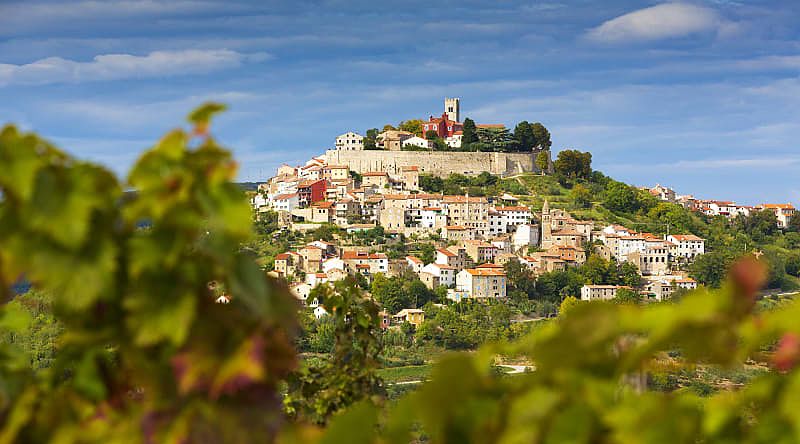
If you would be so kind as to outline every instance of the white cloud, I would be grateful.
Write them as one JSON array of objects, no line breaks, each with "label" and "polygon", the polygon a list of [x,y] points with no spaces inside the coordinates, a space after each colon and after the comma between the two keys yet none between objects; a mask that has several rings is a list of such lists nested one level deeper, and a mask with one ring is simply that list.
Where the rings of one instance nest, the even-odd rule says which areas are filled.
[{"label": "white cloud", "polygon": [[680,37],[703,32],[718,32],[731,33],[733,24],[722,19],[715,10],[686,3],[664,3],[658,5],[634,11],[604,22],[599,26],[590,30],[587,35],[589,39],[599,42],[620,43],[657,40],[671,38]]},{"label": "white cloud", "polygon": [[56,57],[50,57],[38,60],[28,64],[0,64],[0,86],[12,84],[42,84],[110,80],[133,78],[160,77],[194,73],[205,73],[239,66],[247,61],[259,62],[268,59],[269,55],[263,53],[245,54],[225,49],[207,50],[188,49],[179,51],[155,51],[143,56],[127,54],[109,54],[96,56],[90,61],[82,62]]}]

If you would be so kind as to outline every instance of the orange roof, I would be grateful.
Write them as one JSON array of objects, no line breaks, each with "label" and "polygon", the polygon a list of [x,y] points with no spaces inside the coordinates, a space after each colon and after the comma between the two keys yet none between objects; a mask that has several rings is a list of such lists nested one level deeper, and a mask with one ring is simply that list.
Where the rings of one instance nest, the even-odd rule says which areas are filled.
[{"label": "orange roof", "polygon": [[466,269],[465,271],[474,276],[506,276],[505,272],[501,269],[495,268],[478,268],[474,269]]},{"label": "orange roof", "polygon": [[700,241],[705,240],[701,238],[692,234],[673,234],[672,237],[679,241]]},{"label": "orange roof", "polygon": [[498,264],[487,263],[485,264],[479,265],[475,268],[480,269],[485,269],[489,268],[494,269],[503,269],[503,266]]},{"label": "orange roof", "polygon": [[275,256],[276,261],[277,260],[284,260],[289,258],[291,256],[287,253],[281,253]]},{"label": "orange roof", "polygon": [[332,169],[348,169],[348,166],[346,165],[329,165],[325,168]]},{"label": "orange roof", "polygon": [[384,259],[388,257],[382,253],[375,253],[371,254],[366,252],[360,251],[346,251],[342,253],[342,259]]},{"label": "orange roof", "polygon": [[420,167],[416,166],[407,166],[401,168],[401,171],[418,171]]},{"label": "orange roof", "polygon": [[440,248],[436,250],[436,251],[446,256],[451,257],[456,257],[457,255],[446,249]]},{"label": "orange roof", "polygon": [[794,210],[795,208],[790,204],[764,204],[762,205],[764,208],[775,209],[787,209]]},{"label": "orange roof", "polygon": [[290,198],[297,197],[298,193],[285,193],[287,194],[282,194],[275,196],[272,200],[274,201],[290,199]]},{"label": "orange roof", "polygon": [[476,124],[476,127],[479,128],[505,128],[505,125],[503,124]]},{"label": "orange roof", "polygon": [[422,260],[414,256],[407,256],[406,259],[410,261],[418,264],[422,264],[423,262]]},{"label": "orange roof", "polygon": [[384,172],[364,172],[366,173],[362,173],[362,177],[365,176],[388,176],[388,173]]},{"label": "orange roof", "polygon": [[449,231],[459,231],[466,230],[467,228],[463,226],[445,226],[445,229]]},{"label": "orange roof", "polygon": [[334,202],[325,201],[323,202],[318,202],[313,204],[314,208],[328,209],[332,208],[334,206]]}]

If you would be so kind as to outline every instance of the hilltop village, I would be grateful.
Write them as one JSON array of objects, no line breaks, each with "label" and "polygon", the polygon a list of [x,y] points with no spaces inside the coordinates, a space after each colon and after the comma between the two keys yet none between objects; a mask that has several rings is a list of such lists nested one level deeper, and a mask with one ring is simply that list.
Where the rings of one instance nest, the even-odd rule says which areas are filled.
[{"label": "hilltop village", "polygon": [[[553,173],[549,135],[542,127],[530,132],[531,141],[516,135],[534,127],[526,122],[516,127],[513,140],[504,125],[475,123],[460,116],[460,99],[445,99],[443,114],[413,123],[414,131],[388,127],[382,131],[370,130],[365,137],[351,130],[335,138],[333,148],[299,166],[281,165],[273,178],[259,185],[250,202],[258,214],[276,214],[278,225],[286,230],[310,233],[324,226],[335,226],[347,236],[327,240],[317,239],[276,255],[270,273],[286,281],[292,293],[319,318],[328,315],[312,289],[353,275],[366,284],[378,279],[412,275],[430,290],[442,295],[441,301],[505,301],[508,296],[510,262],[534,276],[584,265],[592,254],[635,271],[636,279],[625,285],[583,284],[579,294],[569,295],[582,300],[611,300],[623,294],[654,301],[668,300],[674,292],[695,289],[699,282],[688,276],[686,267],[706,252],[706,239],[687,232],[652,233],[617,224],[578,218],[544,199],[537,208],[522,202],[532,200],[529,192],[515,189],[517,177],[544,176]],[[779,227],[786,227],[794,214],[792,205],[737,206],[731,202],[705,201],[678,195],[669,188],[660,185],[644,191],[660,201],[674,203],[698,213],[731,217],[761,210],[774,212]],[[384,327],[406,322],[418,327],[425,319],[424,310],[415,303],[382,312]],[[422,254],[400,256],[391,253],[392,244],[413,239]],[[461,180],[463,193],[449,193],[442,179]],[[496,184],[501,180],[510,186],[486,194],[480,184]]]}]

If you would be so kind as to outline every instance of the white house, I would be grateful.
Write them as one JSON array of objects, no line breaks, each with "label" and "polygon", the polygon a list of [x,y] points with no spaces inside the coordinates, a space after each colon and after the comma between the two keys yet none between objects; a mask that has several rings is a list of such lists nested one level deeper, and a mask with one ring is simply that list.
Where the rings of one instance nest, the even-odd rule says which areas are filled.
[{"label": "white house", "polygon": [[795,216],[796,210],[791,204],[763,204],[756,207],[764,210],[770,210],[774,212],[776,216],[777,220],[777,225],[782,228],[788,227],[791,218]]},{"label": "white house", "polygon": [[604,227],[602,231],[603,234],[607,234],[619,236],[629,236],[635,233],[634,231],[620,225],[614,224]]},{"label": "white house", "polygon": [[311,291],[312,286],[306,283],[297,283],[290,286],[289,290],[292,295],[300,301],[303,306],[307,305],[307,300]]},{"label": "white house", "polygon": [[670,252],[673,257],[679,257],[691,260],[695,258],[696,256],[704,254],[704,239],[691,234],[675,234],[667,236],[667,241],[673,244],[670,249]]},{"label": "white house", "polygon": [[269,207],[270,203],[267,197],[263,194],[259,192],[255,194],[251,200],[251,204],[254,209],[258,210],[262,208]]},{"label": "white house", "polygon": [[425,139],[418,136],[414,136],[401,141],[401,147],[416,146],[422,148],[431,149],[431,142]]},{"label": "white house", "polygon": [[440,285],[451,287],[455,285],[456,271],[455,267],[443,264],[431,263],[421,268],[421,272],[426,272],[439,278]]},{"label": "white house", "polygon": [[440,228],[446,226],[447,217],[442,208],[438,207],[423,207],[420,211],[420,227],[425,228]]},{"label": "white house", "polygon": [[587,301],[596,300],[610,300],[616,298],[617,290],[621,287],[613,285],[584,285],[581,289],[581,300]]},{"label": "white house", "polygon": [[315,318],[318,320],[328,315],[328,312],[321,306],[317,306],[313,311]]},{"label": "white house", "polygon": [[446,137],[445,140],[446,145],[451,148],[460,148],[462,144],[463,132],[459,131],[450,136]]},{"label": "white house", "polygon": [[494,211],[500,214],[505,221],[505,225],[509,229],[525,224],[530,224],[532,214],[529,208],[524,206],[499,206],[494,208]]},{"label": "white house", "polygon": [[348,132],[337,137],[335,142],[335,146],[337,150],[349,151],[356,150],[363,150],[364,148],[363,141],[364,137],[354,132]]},{"label": "white house", "polygon": [[279,211],[285,211],[290,212],[299,206],[299,196],[297,192],[290,194],[283,194],[275,196],[272,200],[272,206],[274,210]]},{"label": "white house", "polygon": [[523,249],[535,245],[539,244],[540,232],[537,226],[527,224],[517,226],[515,231],[512,236],[512,243],[515,250]]},{"label": "white house", "polygon": [[345,269],[345,263],[341,258],[337,257],[333,257],[325,260],[322,263],[322,271],[327,274],[330,271],[336,269],[344,271]]},{"label": "white house", "polygon": [[409,267],[414,273],[419,274],[423,268],[424,264],[422,260],[415,256],[406,256],[406,261]]}]

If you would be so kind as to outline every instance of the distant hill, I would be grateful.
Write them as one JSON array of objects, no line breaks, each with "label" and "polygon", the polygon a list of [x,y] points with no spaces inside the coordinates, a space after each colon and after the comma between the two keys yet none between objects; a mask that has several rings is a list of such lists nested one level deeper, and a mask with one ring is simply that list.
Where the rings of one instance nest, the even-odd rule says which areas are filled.
[{"label": "distant hill", "polygon": [[236,184],[241,187],[244,191],[257,191],[258,183],[259,182],[241,182]]}]

